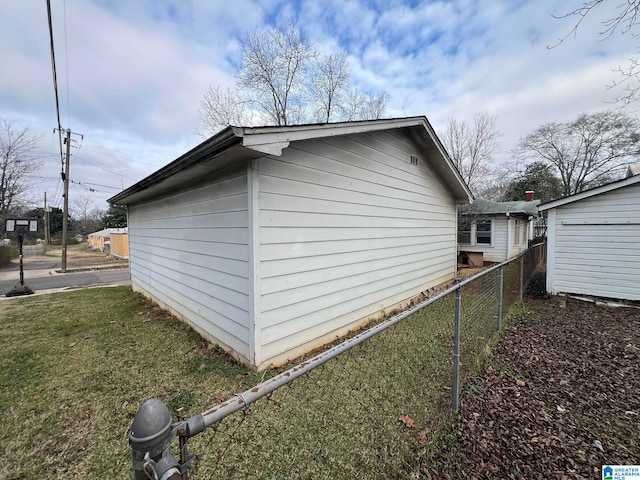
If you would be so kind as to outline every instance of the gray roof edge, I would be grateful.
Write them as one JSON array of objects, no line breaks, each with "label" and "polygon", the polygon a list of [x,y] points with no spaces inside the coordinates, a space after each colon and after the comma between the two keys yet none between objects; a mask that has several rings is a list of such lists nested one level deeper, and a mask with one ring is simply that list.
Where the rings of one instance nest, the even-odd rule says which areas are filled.
[{"label": "gray roof edge", "polygon": [[457,200],[461,203],[473,202],[473,196],[425,115],[408,117],[319,124],[309,124],[286,126],[274,126],[252,127],[230,126],[214,135],[167,165],[107,200],[111,205],[126,205],[128,197],[141,192],[162,182],[173,175],[197,164],[213,154],[220,153],[236,145],[242,145],[246,148],[251,148],[251,145],[244,145],[249,138],[253,137],[257,138],[262,136],[271,138],[273,134],[296,133],[295,140],[325,136],[336,134],[385,130],[383,129],[422,127],[433,142],[442,157],[439,170]]},{"label": "gray roof edge", "polygon": [[480,198],[477,198],[472,205],[461,210],[461,214],[492,215],[520,214],[530,216],[538,214],[538,205],[540,204],[540,200],[527,201],[517,201],[497,202]]},{"label": "gray roof edge", "polygon": [[125,199],[133,194],[138,193],[146,189],[163,181],[176,173],[185,169],[201,161],[206,155],[223,151],[240,142],[241,142],[242,131],[237,127],[229,126],[196,146],[173,161],[119,193],[107,199],[107,202],[114,205],[119,205]]},{"label": "gray roof edge", "polygon": [[614,190],[638,183],[640,180],[640,175],[636,175],[627,177],[596,187],[568,196],[539,205],[539,211],[544,211],[581,200],[605,193]]}]

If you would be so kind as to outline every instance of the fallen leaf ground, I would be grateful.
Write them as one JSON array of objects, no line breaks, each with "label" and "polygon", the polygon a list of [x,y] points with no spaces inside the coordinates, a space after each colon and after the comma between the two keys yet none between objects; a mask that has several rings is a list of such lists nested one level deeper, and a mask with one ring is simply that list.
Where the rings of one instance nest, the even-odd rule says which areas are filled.
[{"label": "fallen leaf ground", "polygon": [[503,334],[490,360],[474,384],[467,387],[461,408],[433,462],[423,471],[425,478],[495,478],[556,479],[601,478],[601,465],[640,465],[640,308],[612,308],[570,298],[565,300],[528,298],[522,305]]}]

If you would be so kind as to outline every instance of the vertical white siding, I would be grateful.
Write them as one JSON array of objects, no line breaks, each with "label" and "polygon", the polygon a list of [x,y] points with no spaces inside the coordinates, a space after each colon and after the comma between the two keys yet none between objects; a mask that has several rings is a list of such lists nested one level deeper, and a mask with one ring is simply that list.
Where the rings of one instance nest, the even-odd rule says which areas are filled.
[{"label": "vertical white siding", "polygon": [[552,269],[547,288],[552,292],[573,293],[620,299],[640,300],[640,185],[636,184],[554,208],[555,219],[549,230],[549,235],[554,237],[554,243],[549,245],[549,249],[554,248],[549,253],[553,260],[548,267]]},{"label": "vertical white siding", "polygon": [[239,172],[227,175],[194,187],[182,186],[175,193],[156,200],[129,207],[130,256],[132,281],[135,289],[141,291],[186,320],[205,336],[232,350],[245,360],[249,360],[250,305],[249,300],[250,285],[247,184],[246,168]]},{"label": "vertical white siding", "polygon": [[[262,362],[327,335],[452,278],[455,273],[456,205],[449,191],[431,167],[428,159],[418,152],[410,141],[398,134],[386,133],[329,138],[292,144],[279,158],[265,158],[260,161],[260,250],[262,350]],[[418,158],[418,166],[411,164],[411,154]]]},{"label": "vertical white siding", "polygon": [[486,260],[499,263],[507,259],[507,244],[509,240],[508,230],[510,219],[503,215],[494,216],[492,243],[492,247],[485,252],[484,256]]},{"label": "vertical white siding", "polygon": [[[528,247],[529,234],[528,233],[530,228],[528,220],[521,218],[512,218],[511,220],[512,236],[512,244],[510,250],[510,257],[514,257],[526,250]],[[519,228],[516,230],[516,222],[518,222]]]}]

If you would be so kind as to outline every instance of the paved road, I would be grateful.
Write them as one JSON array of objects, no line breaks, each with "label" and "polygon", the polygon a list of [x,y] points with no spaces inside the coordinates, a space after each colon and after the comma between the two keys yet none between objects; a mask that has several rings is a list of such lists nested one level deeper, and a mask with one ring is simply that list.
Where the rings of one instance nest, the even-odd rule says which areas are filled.
[{"label": "paved road", "polygon": [[[25,262],[23,267],[24,273],[24,282],[35,292],[46,290],[96,285],[126,285],[130,284],[129,268],[78,272],[61,274],[55,272],[55,262]],[[14,268],[0,270],[0,296],[3,296],[18,284],[20,279],[19,266]]]},{"label": "paved road", "polygon": [[[29,270],[55,270],[59,262],[54,261],[50,260],[25,260],[23,263],[23,269],[25,272]],[[19,264],[14,260],[10,266],[3,269],[2,272],[6,274],[9,271],[14,271],[19,275]]]}]

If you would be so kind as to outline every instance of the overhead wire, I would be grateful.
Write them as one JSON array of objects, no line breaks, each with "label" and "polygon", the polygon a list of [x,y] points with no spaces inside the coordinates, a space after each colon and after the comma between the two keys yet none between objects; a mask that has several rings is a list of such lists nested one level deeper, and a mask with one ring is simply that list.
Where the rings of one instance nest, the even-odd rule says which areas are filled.
[{"label": "overhead wire", "polygon": [[48,22],[50,41],[50,48],[52,69],[54,93],[55,93],[56,113],[57,119],[60,154],[62,168],[64,171],[64,156],[63,152],[62,129],[60,115],[60,107],[58,89],[56,67],[55,54],[53,30],[52,21],[51,4],[50,0],[46,0],[47,8]]},{"label": "overhead wire", "polygon": [[[52,205],[53,201],[53,199],[57,199],[57,203],[58,202],[55,206],[57,209],[59,206],[61,191],[61,178],[58,174],[57,179],[56,186],[52,196],[50,198],[50,205]],[[53,145],[52,144],[51,149],[52,150],[53,149]],[[51,142],[53,143],[53,136]]]},{"label": "overhead wire", "polygon": [[74,181],[76,180],[70,180],[70,183],[84,187],[86,190],[93,191],[99,191],[91,187],[86,187],[91,185],[105,188],[112,189],[118,191],[121,189],[119,187],[115,187],[104,185],[94,183],[86,182]]},{"label": "overhead wire", "polygon": [[87,163],[95,167],[122,178],[127,178],[125,179],[134,181],[135,179],[131,177],[124,175],[120,173],[104,167],[97,162],[88,159],[83,157],[75,157],[76,159]]},{"label": "overhead wire", "polygon": [[69,84],[68,51],[67,33],[66,4],[66,0],[63,0],[63,15],[64,37],[65,59],[66,82],[67,98],[66,97],[67,109],[67,125],[70,125],[70,107],[69,105],[70,101]]}]

